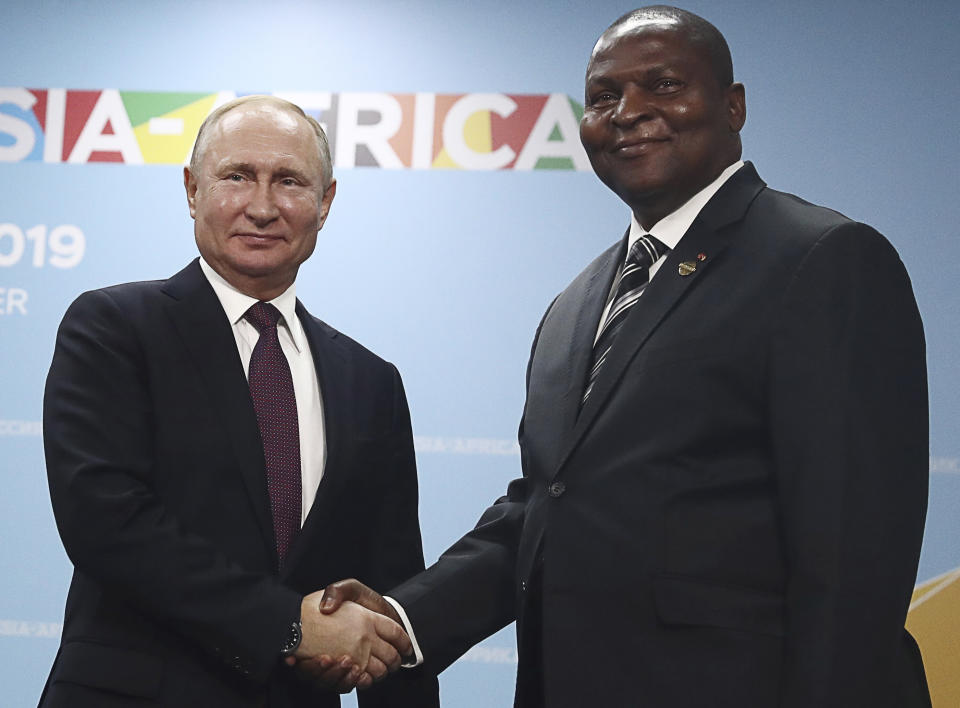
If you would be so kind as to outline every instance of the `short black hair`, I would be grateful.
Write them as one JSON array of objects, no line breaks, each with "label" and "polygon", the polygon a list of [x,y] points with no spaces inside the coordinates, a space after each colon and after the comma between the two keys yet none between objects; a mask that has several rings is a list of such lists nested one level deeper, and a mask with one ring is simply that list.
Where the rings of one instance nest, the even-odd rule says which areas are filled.
[{"label": "short black hair", "polygon": [[711,23],[698,15],[676,7],[663,5],[654,5],[636,9],[623,15],[615,21],[605,30],[604,35],[622,25],[638,20],[651,20],[662,19],[670,21],[676,25],[676,29],[685,33],[691,42],[697,45],[707,54],[714,69],[716,76],[722,87],[726,88],[734,82],[733,66],[729,47],[722,33]]}]

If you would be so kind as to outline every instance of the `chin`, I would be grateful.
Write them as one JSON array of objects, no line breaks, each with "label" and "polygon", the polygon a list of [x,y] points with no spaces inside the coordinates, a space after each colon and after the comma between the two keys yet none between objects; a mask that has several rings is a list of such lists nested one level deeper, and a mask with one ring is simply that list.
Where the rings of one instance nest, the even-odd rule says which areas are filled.
[{"label": "chin", "polygon": [[599,175],[604,184],[626,202],[630,203],[631,199],[644,199],[657,196],[669,191],[670,181],[659,171],[644,170],[638,165],[636,169],[630,170],[621,169],[614,173]]},{"label": "chin", "polygon": [[253,255],[249,255],[246,257],[233,260],[231,267],[237,272],[250,277],[260,277],[269,275],[283,269],[283,262],[279,259],[271,257],[265,257],[266,253],[259,256]]},{"label": "chin", "polygon": [[659,183],[653,182],[642,182],[638,183],[621,184],[614,190],[621,200],[632,207],[650,204],[660,201],[669,190]]}]

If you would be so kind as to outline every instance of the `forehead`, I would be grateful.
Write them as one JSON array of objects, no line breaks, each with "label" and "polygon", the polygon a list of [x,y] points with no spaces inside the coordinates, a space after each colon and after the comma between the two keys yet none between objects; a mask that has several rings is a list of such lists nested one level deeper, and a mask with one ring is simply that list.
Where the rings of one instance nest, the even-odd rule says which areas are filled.
[{"label": "forehead", "polygon": [[607,76],[612,73],[650,70],[661,68],[680,68],[708,72],[712,70],[711,61],[707,53],[699,43],[693,40],[688,32],[672,18],[656,18],[650,19],[638,18],[619,25],[601,36],[594,48],[586,73],[587,82]]},{"label": "forehead", "polygon": [[294,113],[266,104],[252,104],[237,108],[225,114],[213,128],[208,139],[207,150],[214,162],[230,161],[242,159],[246,162],[264,160],[281,160],[297,162],[319,169],[319,158],[317,151],[315,134],[309,124]]},{"label": "forehead", "polygon": [[603,45],[631,35],[646,31],[662,32],[681,29],[681,24],[677,18],[669,16],[634,16],[607,30],[598,40],[593,50],[594,55]]}]

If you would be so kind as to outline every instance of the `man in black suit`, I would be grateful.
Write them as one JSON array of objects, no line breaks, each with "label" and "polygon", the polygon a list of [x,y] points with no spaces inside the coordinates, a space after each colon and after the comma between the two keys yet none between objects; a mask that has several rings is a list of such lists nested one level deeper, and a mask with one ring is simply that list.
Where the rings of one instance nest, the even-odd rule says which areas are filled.
[{"label": "man in black suit", "polygon": [[[183,706],[337,706],[338,695],[287,665],[308,658],[325,667],[340,658],[363,686],[397,667],[410,642],[397,624],[355,604],[341,620],[319,614],[319,587],[351,573],[384,590],[423,568],[417,509],[417,482],[408,409],[399,374],[393,366],[309,314],[296,297],[294,282],[299,266],[312,252],[336,191],[326,139],[320,126],[292,103],[264,96],[240,98],[214,111],[201,128],[190,165],[183,174],[200,257],[167,281],[132,283],[85,293],[70,306],[61,326],[44,398],[44,436],[52,501],[60,534],[75,568],[67,603],[62,642],[40,703],[43,707]],[[437,706],[437,680],[417,670],[362,694],[360,706]],[[350,537],[339,549],[319,541],[334,528]]]},{"label": "man in black suit", "polygon": [[[655,6],[624,15],[599,37],[587,69],[581,137],[596,174],[632,209],[632,223],[623,239],[598,257],[552,302],[537,331],[527,372],[527,398],[519,434],[524,474],[436,564],[389,593],[405,609],[424,663],[440,671],[478,641],[516,618],[519,648],[518,707],[581,708],[588,705],[687,708],[874,708],[930,705],[918,650],[904,628],[922,538],[927,490],[927,405],[923,330],[909,280],[893,247],[874,229],[765,186],[752,165],[740,161],[746,98],[722,35],[706,20],[676,8]],[[325,612],[346,596],[387,612],[377,596],[352,581],[331,587]]]}]

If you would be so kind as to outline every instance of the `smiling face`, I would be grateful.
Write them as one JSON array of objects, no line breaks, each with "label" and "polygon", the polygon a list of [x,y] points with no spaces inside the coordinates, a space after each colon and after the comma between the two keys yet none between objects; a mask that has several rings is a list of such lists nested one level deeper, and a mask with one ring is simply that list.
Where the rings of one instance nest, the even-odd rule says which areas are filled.
[{"label": "smiling face", "polygon": [[195,238],[200,253],[211,267],[241,292],[261,300],[268,300],[280,294],[293,283],[299,267],[311,254],[335,193],[335,181],[324,191],[321,161],[313,128],[302,117],[270,103],[251,102],[230,110],[210,130],[202,157],[194,172],[185,167],[184,176],[190,213],[195,221]]},{"label": "smiling face", "polygon": [[735,83],[723,87],[707,51],[691,41],[686,30],[660,22],[611,28],[598,42],[588,66],[585,91],[585,110],[580,127],[581,140],[598,177],[631,207],[641,225],[647,228],[675,210],[740,157],[739,131],[746,119],[743,86]]}]

